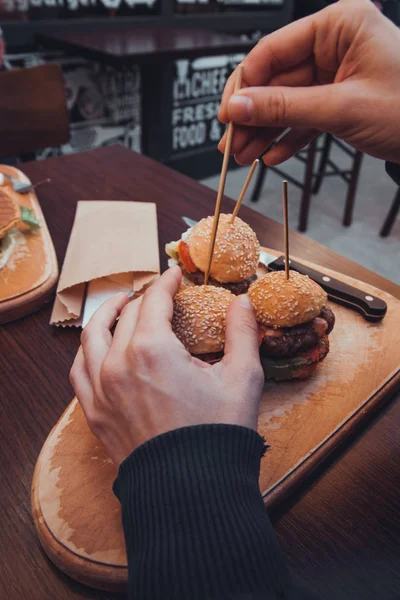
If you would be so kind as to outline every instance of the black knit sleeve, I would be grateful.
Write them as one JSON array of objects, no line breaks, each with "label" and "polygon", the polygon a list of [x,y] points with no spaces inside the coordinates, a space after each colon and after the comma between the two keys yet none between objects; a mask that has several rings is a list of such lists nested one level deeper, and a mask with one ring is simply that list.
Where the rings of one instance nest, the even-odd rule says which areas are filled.
[{"label": "black knit sleeve", "polygon": [[120,467],[114,490],[121,503],[129,570],[129,597],[136,600],[159,600],[279,599],[300,597],[292,590],[289,572],[263,503],[258,484],[260,460],[264,452],[264,441],[255,431],[239,426],[218,424],[194,426],[175,430],[159,436],[142,445],[125,460]]}]

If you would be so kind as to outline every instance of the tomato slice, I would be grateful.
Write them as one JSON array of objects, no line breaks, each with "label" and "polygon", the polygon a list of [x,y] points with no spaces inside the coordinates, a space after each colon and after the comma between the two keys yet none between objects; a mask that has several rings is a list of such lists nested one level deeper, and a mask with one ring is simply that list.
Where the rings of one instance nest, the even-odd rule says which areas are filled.
[{"label": "tomato slice", "polygon": [[182,262],[184,267],[186,271],[192,273],[198,270],[196,266],[192,260],[190,256],[189,247],[187,243],[181,240],[179,245],[179,249],[178,249],[181,262]]}]

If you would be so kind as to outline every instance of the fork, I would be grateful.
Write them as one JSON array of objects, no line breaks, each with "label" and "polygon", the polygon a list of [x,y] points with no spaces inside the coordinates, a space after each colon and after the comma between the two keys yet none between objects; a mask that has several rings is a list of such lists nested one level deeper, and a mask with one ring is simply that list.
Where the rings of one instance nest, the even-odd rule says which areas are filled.
[{"label": "fork", "polygon": [[38,182],[34,184],[30,183],[26,183],[19,181],[13,177],[7,174],[2,172],[1,174],[8,178],[11,182],[13,186],[14,191],[21,194],[25,194],[41,185],[45,183],[50,183],[51,179],[48,178],[44,180]]}]

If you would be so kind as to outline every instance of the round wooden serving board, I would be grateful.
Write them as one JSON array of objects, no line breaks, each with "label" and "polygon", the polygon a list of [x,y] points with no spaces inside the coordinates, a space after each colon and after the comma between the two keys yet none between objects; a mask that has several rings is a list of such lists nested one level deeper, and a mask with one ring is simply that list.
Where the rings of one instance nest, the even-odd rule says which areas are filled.
[{"label": "round wooden serving board", "polygon": [[[39,309],[42,305],[51,300],[58,278],[58,267],[54,247],[42,212],[35,191],[24,194],[14,194],[19,205],[23,205],[32,210],[40,224],[40,228],[36,231],[21,236],[21,242],[12,254],[7,264],[0,271],[0,324],[18,319]],[[4,165],[0,165],[0,172],[8,174],[14,178],[25,183],[30,183],[29,179],[18,169]]]},{"label": "round wooden serving board", "polygon": [[74,399],[51,432],[42,449],[35,468],[32,486],[32,513],[41,544],[52,562],[69,576],[85,584],[101,589],[113,591],[122,591],[126,588],[127,576],[126,556],[119,503],[112,491],[112,485],[117,473],[116,467],[108,457],[103,447],[88,429],[84,415],[78,402]]},{"label": "round wooden serving board", "polygon": [[[381,323],[368,323],[357,313],[336,304],[330,304],[336,315],[336,325],[331,335],[331,352],[308,381],[266,382],[260,408],[259,431],[271,446],[261,464],[260,487],[267,506],[272,506],[286,496],[300,483],[375,410],[391,397],[400,386],[400,355],[397,334],[400,317],[400,301],[373,287],[326,269],[307,264],[385,300],[388,306],[387,314]],[[37,461],[32,488],[32,508],[35,525],[44,549],[52,561],[63,571],[78,581],[102,589],[116,591],[125,589],[127,580],[126,558],[119,503],[111,490],[117,472],[101,445],[89,430],[79,403],[74,399],[48,437]]]}]

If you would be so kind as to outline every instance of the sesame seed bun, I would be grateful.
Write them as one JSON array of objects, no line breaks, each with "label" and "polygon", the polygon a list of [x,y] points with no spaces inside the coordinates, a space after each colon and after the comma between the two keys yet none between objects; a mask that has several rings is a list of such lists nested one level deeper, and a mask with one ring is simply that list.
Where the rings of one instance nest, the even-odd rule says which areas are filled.
[{"label": "sesame seed bun", "polygon": [[[232,214],[221,214],[218,226],[213,259],[209,275],[218,282],[223,283],[239,282],[247,279],[255,274],[259,260],[260,247],[256,235],[249,225],[244,222],[237,216],[232,225],[230,221]],[[208,217],[201,220],[191,231],[187,241],[191,258],[197,268],[204,272],[207,268],[210,241],[214,217]]]},{"label": "sesame seed bun", "polygon": [[197,355],[221,352],[224,348],[225,338],[225,321],[227,309],[234,297],[227,289],[210,286],[194,286],[178,292],[174,300],[174,310],[172,322],[172,328],[177,337],[191,354]]},{"label": "sesame seed bun", "polygon": [[291,327],[305,323],[318,316],[327,301],[327,294],[321,287],[307,276],[302,275],[295,271],[290,271],[290,276],[287,281],[284,271],[269,273],[254,282],[250,287],[248,293],[253,305],[258,323],[266,326],[280,328]]},{"label": "sesame seed bun", "polygon": [[15,194],[9,186],[2,186],[0,188],[0,239],[4,237],[5,234],[18,224],[21,218],[21,211],[15,198]]}]

